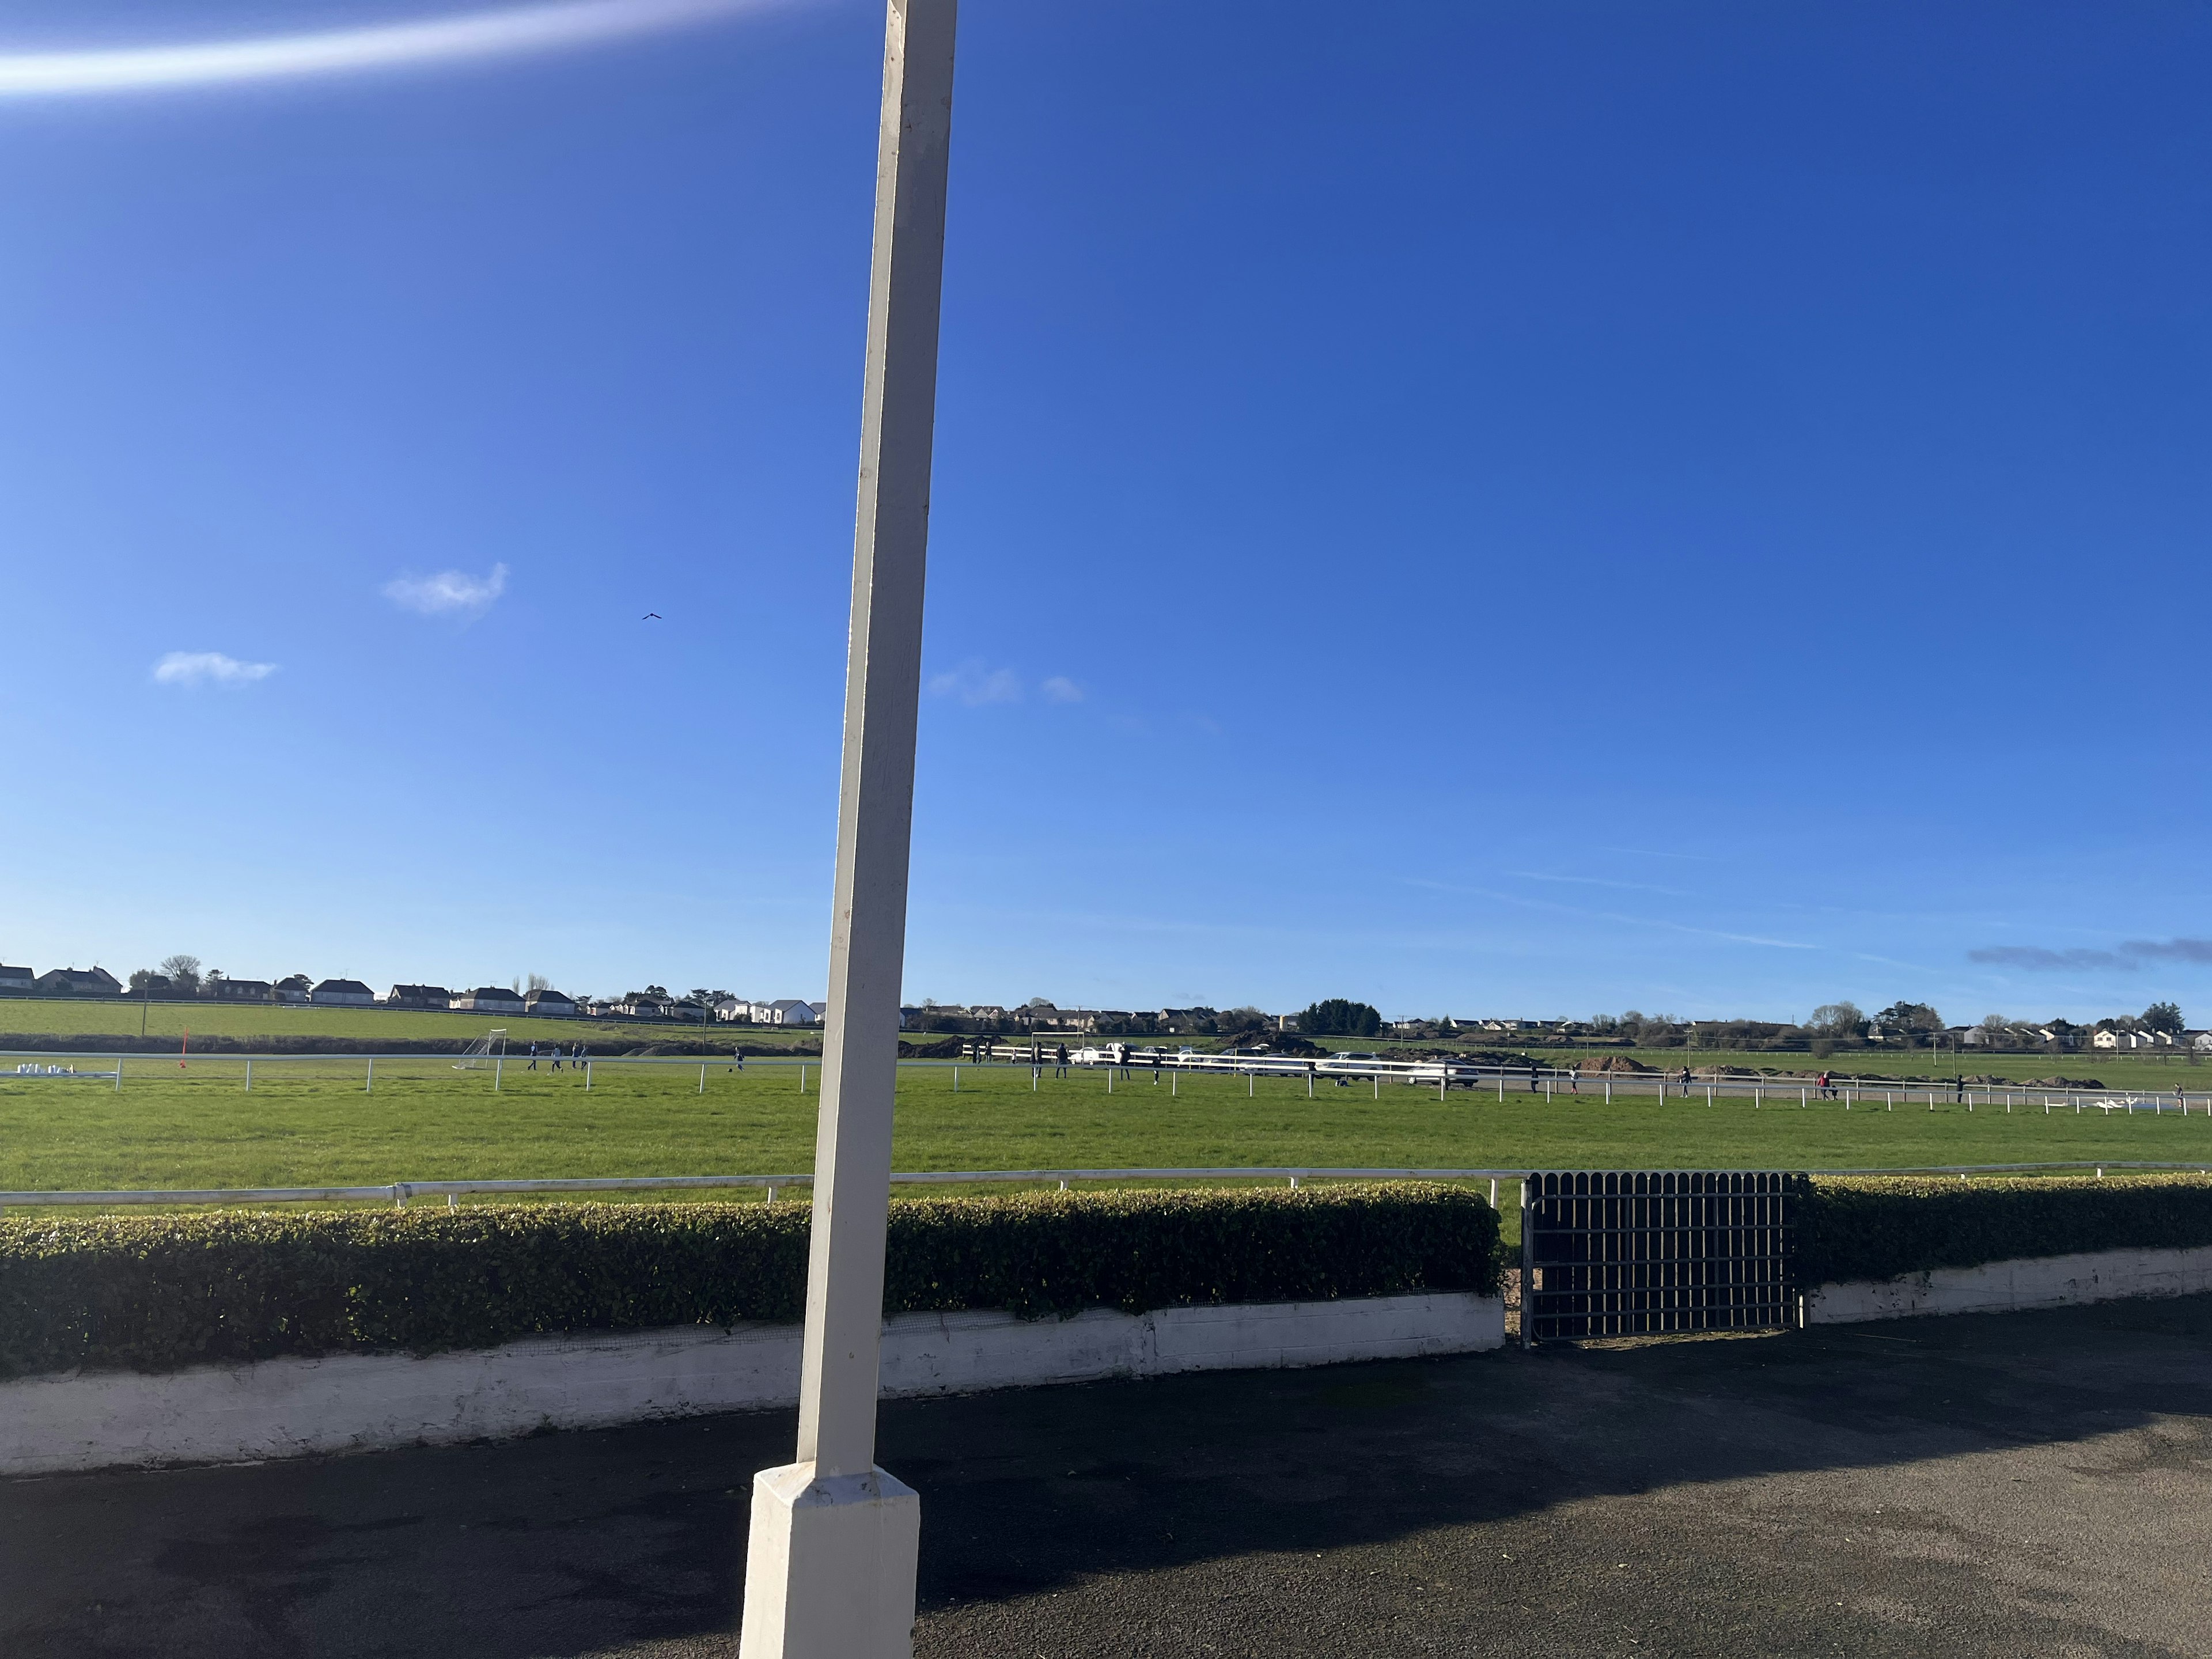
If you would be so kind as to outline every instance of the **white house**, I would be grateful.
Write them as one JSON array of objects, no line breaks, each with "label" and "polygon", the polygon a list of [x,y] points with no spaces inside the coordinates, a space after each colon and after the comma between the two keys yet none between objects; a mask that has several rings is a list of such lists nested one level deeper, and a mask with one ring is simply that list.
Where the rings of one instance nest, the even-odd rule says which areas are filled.
[{"label": "white house", "polygon": [[489,1013],[517,1014],[526,1012],[526,1005],[521,994],[506,988],[479,987],[455,996],[451,1005],[453,1010]]},{"label": "white house", "polygon": [[529,992],[525,1000],[525,1011],[527,1014],[551,1017],[572,1017],[579,1012],[576,1001],[556,990],[538,989]]},{"label": "white house", "polygon": [[370,1006],[374,1005],[376,1000],[374,993],[362,982],[351,980],[327,979],[314,986],[308,999],[313,1005],[322,1006]]},{"label": "white house", "polygon": [[823,1009],[805,1001],[786,999],[754,1006],[755,1023],[771,1025],[806,1025],[818,1024],[823,1017]]}]

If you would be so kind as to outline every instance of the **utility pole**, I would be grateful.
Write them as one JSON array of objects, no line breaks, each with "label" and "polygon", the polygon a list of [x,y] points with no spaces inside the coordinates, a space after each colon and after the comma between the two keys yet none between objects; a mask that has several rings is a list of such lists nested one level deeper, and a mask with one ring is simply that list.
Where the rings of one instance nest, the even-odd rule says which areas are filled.
[{"label": "utility pole", "polygon": [[920,1498],[874,1463],[889,1180],[910,844],[957,0],[888,0],[827,1018],[823,1048],[796,1462],[757,1474],[753,1494],[739,1659],[911,1659]]}]

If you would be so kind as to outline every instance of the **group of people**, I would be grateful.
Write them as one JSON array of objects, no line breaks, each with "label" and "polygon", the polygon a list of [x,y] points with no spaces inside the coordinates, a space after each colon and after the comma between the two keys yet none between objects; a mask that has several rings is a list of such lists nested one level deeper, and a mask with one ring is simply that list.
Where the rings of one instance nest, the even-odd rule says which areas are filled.
[{"label": "group of people", "polygon": [[534,1042],[529,1047],[527,1070],[538,1070],[541,1057],[550,1059],[550,1069],[553,1071],[562,1070],[564,1060],[574,1069],[583,1069],[586,1064],[586,1052],[584,1045],[580,1042],[574,1045],[572,1051],[564,1051],[559,1043],[543,1045]]}]

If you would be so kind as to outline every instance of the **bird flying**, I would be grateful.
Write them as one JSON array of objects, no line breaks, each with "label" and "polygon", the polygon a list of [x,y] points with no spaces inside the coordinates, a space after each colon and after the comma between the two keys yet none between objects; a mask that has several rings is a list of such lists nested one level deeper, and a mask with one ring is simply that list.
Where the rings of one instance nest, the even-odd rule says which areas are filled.
[{"label": "bird flying", "polygon": [[656,620],[662,619],[659,613],[647,613],[640,620]]}]

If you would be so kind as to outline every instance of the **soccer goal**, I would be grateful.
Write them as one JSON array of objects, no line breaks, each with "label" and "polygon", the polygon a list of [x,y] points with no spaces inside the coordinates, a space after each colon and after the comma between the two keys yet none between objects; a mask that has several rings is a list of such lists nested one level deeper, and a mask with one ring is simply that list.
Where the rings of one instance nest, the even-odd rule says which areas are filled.
[{"label": "soccer goal", "polygon": [[496,1028],[473,1043],[453,1066],[457,1071],[483,1069],[489,1060],[504,1054],[507,1035],[507,1028]]}]

